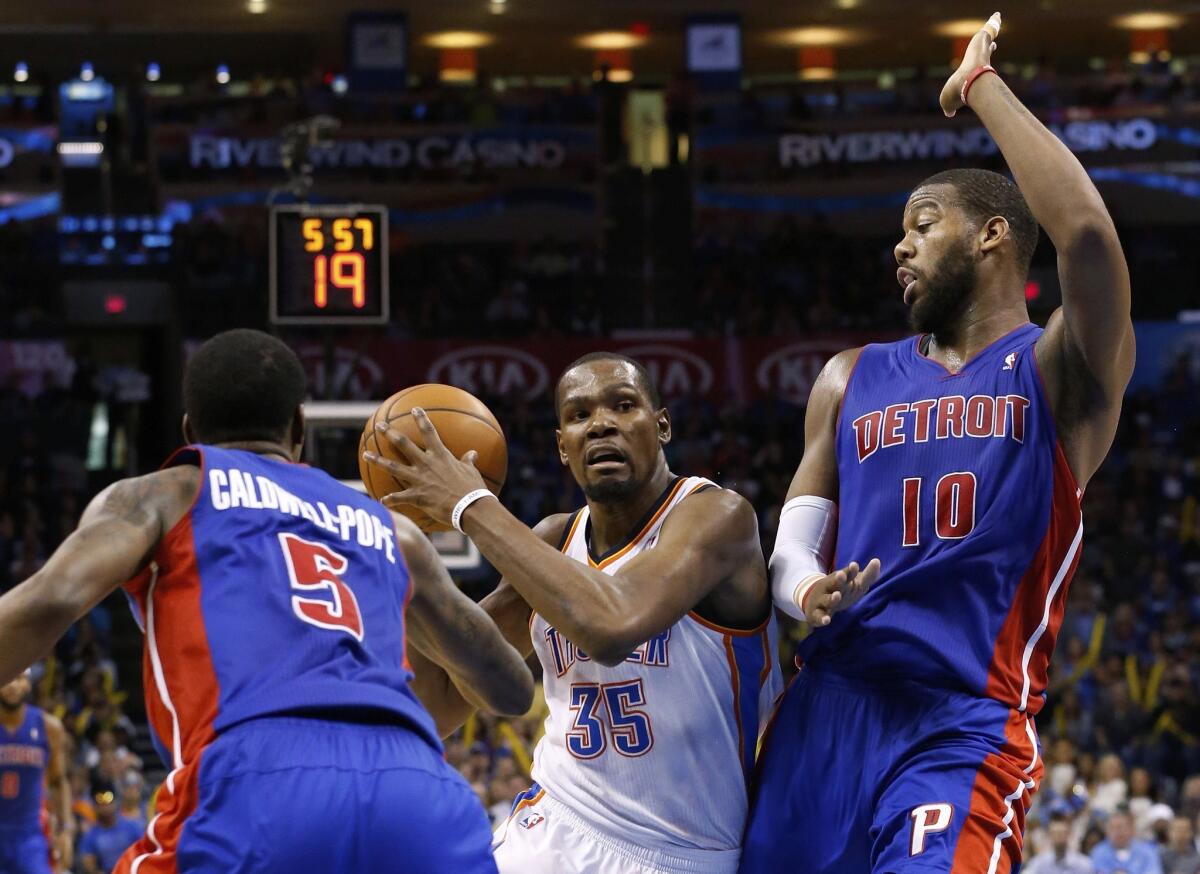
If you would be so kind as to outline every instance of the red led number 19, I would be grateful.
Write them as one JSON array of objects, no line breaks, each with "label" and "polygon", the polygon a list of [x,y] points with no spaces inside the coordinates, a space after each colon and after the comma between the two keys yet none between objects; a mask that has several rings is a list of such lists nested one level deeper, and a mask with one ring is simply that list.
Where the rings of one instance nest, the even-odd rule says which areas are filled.
[{"label": "red led number 19", "polygon": [[314,258],[313,267],[314,303],[319,308],[325,308],[328,304],[329,285],[332,284],[334,288],[349,291],[353,306],[358,309],[365,307],[366,303],[365,274],[365,260],[363,254],[356,252],[338,252],[331,256],[320,254]]}]

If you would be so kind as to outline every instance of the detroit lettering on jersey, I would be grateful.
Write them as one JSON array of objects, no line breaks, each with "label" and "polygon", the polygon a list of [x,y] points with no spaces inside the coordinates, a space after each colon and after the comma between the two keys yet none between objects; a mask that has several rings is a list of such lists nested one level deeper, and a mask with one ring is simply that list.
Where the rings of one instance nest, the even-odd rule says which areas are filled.
[{"label": "detroit lettering on jersey", "polygon": [[395,564],[395,541],[391,533],[378,518],[363,509],[344,504],[337,504],[333,510],[323,501],[312,503],[297,497],[265,476],[256,475],[234,468],[209,470],[209,489],[211,504],[215,510],[224,511],[239,508],[277,512],[286,515],[305,518],[317,527],[346,541],[356,540],[359,545],[383,551],[390,563]]},{"label": "detroit lettering on jersey", "polygon": [[[557,677],[563,677],[577,661],[584,662],[590,661],[590,657],[569,640],[558,632],[556,628],[548,626],[544,634],[549,645]],[[671,632],[670,628],[636,647],[625,660],[628,663],[642,664],[653,667],[669,667],[669,654],[668,649]]]},{"label": "detroit lettering on jersey", "polygon": [[1026,413],[1031,403],[1027,397],[1015,395],[975,395],[968,398],[961,395],[951,395],[892,405],[860,415],[852,423],[855,433],[858,461],[862,463],[877,451],[911,442],[922,443],[934,440],[969,438],[1009,438],[1018,443],[1024,443]]},{"label": "detroit lettering on jersey", "polygon": [[46,752],[42,747],[22,744],[5,744],[0,746],[0,766],[8,765],[13,766],[28,766],[43,769],[46,765]]}]

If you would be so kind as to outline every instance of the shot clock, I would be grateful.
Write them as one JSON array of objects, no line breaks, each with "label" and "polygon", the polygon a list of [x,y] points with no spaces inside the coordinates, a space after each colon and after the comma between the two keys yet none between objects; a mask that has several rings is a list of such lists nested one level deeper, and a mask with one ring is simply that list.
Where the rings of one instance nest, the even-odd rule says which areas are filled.
[{"label": "shot clock", "polygon": [[316,325],[384,324],[388,319],[388,232],[386,207],[372,205],[289,205],[272,207],[270,214],[270,314],[273,324]]}]

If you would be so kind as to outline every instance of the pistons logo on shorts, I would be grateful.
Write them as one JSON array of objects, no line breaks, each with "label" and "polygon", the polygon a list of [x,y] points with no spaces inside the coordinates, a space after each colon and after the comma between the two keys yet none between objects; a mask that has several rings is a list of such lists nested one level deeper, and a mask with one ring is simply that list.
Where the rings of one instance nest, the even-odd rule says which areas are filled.
[{"label": "pistons logo on shorts", "polygon": [[545,821],[545,817],[541,814],[536,812],[532,812],[519,819],[518,824],[524,829],[528,830],[533,828]]}]

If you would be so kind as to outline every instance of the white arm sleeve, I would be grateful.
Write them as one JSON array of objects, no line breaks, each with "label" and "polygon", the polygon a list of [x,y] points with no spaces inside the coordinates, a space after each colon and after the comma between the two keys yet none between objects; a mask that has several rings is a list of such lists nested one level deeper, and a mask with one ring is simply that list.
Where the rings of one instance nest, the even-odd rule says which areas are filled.
[{"label": "white arm sleeve", "polygon": [[775,547],[769,563],[773,600],[777,607],[798,620],[806,620],[802,608],[804,597],[815,582],[828,574],[834,554],[837,528],[837,505],[828,499],[806,495],[794,498],[786,503],[781,512]]}]

